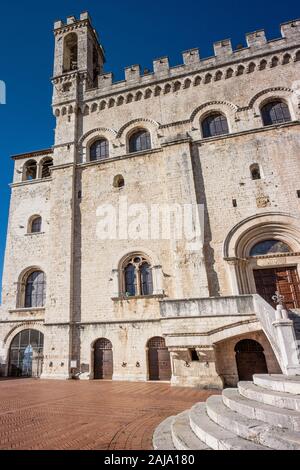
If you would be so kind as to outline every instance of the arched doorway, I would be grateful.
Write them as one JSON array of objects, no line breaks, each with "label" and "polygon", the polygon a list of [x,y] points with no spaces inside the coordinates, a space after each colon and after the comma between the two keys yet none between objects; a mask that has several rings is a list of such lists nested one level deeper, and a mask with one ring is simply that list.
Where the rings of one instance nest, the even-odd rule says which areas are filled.
[{"label": "arched doorway", "polygon": [[101,338],[96,341],[94,347],[94,379],[106,379],[111,380],[113,375],[113,357],[112,344],[109,340],[105,338]]},{"label": "arched doorway", "polygon": [[149,380],[171,380],[171,367],[170,354],[165,344],[165,339],[162,337],[152,337],[148,342],[148,354],[149,376]]},{"label": "arched doorway", "polygon": [[243,339],[236,344],[235,348],[236,356],[236,360],[238,372],[239,380],[252,381],[253,379],[253,374],[263,374],[268,372],[266,361],[263,348],[257,341],[250,339]]},{"label": "arched doorway", "polygon": [[42,374],[43,356],[43,351],[44,335],[39,331],[31,329],[27,329],[22,331],[14,337],[10,345],[9,360],[9,366],[8,375],[14,377],[38,377]]}]

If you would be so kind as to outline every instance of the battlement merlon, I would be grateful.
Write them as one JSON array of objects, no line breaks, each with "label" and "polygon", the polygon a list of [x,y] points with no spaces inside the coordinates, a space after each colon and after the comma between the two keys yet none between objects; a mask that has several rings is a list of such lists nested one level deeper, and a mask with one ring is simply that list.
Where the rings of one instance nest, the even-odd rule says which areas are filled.
[{"label": "battlement merlon", "polygon": [[[283,49],[290,46],[300,44],[300,20],[294,20],[280,24],[281,32],[281,37],[268,41],[264,29],[245,34],[247,46],[237,50],[232,49],[231,39],[217,41],[213,44],[214,50],[214,56],[207,58],[201,58],[198,47],[182,52],[183,64],[175,67],[171,67],[167,56],[153,60],[153,72],[148,72],[148,75],[141,75],[141,67],[138,65],[133,65],[125,68],[125,80],[124,85],[132,85],[141,81],[146,83],[169,76],[171,77],[184,72],[184,68],[193,70],[204,68],[209,68],[218,67],[229,62],[251,60],[252,56],[272,53],[279,49]],[[112,73],[104,73],[98,77],[98,86],[100,90],[116,86],[117,88],[121,86],[121,82],[114,84]]]},{"label": "battlement merlon", "polygon": [[[182,77],[190,73],[214,73],[213,70],[228,66],[241,65],[247,66],[247,63],[256,59],[260,60],[265,57],[269,62],[268,56],[287,52],[295,54],[300,44],[300,19],[290,21],[280,24],[281,36],[276,39],[267,40],[265,31],[262,29],[246,34],[246,46],[235,50],[232,47],[230,39],[221,40],[214,43],[214,55],[210,57],[202,58],[198,48],[193,48],[182,53],[183,63],[175,66],[170,66],[169,60],[167,56],[153,60],[153,71],[148,71],[142,74],[140,65],[133,65],[125,68],[125,80],[115,82],[112,73],[101,71],[97,76],[96,85],[87,88],[85,94],[85,99],[92,99],[96,98],[100,95],[117,94],[121,93],[125,90],[139,86],[150,86],[156,83],[167,79],[178,78]],[[91,20],[87,12],[80,14],[80,20],[76,20],[74,16],[69,16],[65,25],[60,21],[55,23],[56,32],[62,31],[64,35],[67,28],[79,28],[81,23],[87,22],[92,31]],[[56,106],[62,99],[71,99],[69,94],[54,101]],[[56,78],[60,79],[59,74],[56,74]]]}]

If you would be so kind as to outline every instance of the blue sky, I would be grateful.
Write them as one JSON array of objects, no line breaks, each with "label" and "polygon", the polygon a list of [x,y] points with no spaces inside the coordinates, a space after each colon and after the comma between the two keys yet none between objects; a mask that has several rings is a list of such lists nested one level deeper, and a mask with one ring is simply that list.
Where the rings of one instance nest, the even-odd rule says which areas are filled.
[{"label": "blue sky", "polygon": [[53,0],[41,3],[30,1],[1,2],[0,55],[0,79],[5,81],[7,88],[7,104],[0,106],[0,283],[5,245],[10,190],[8,186],[12,179],[12,162],[9,155],[50,147],[53,143],[53,135],[54,121],[51,110],[51,89],[50,78],[52,74],[53,58],[53,46],[52,27],[55,19],[64,19],[70,15],[79,16],[81,11],[89,11],[106,52],[107,63],[104,70],[114,72],[115,79],[123,79],[123,70],[126,66],[138,63],[144,68],[152,68],[152,59],[166,55],[169,55],[171,66],[182,63],[181,52],[194,47],[199,47],[201,56],[205,57],[213,54],[212,46],[214,41],[231,38],[234,46],[245,43],[245,33],[264,28],[269,39],[280,37],[279,24],[286,21],[300,17],[299,0],[254,0],[250,2],[215,0],[211,2],[203,1],[154,0],[146,2],[141,0],[87,1]]}]

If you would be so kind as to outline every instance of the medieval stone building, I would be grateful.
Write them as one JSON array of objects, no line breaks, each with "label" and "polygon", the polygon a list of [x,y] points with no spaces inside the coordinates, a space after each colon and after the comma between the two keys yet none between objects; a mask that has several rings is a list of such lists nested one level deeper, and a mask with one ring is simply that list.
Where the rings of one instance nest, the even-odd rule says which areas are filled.
[{"label": "medieval stone building", "polygon": [[[173,385],[216,387],[235,384],[257,372],[279,373],[280,368],[275,337],[270,326],[274,313],[274,295],[277,290],[282,295],[291,315],[296,318],[300,303],[300,141],[300,20],[282,24],[280,39],[267,41],[263,29],[246,35],[247,46],[234,51],[228,39],[214,44],[214,57],[201,58],[197,49],[184,52],[182,65],[170,68],[167,56],[154,60],[153,72],[140,70],[138,64],[126,68],[124,81],[114,82],[112,74],[104,71],[104,53],[88,14],[83,12],[79,19],[68,17],[67,22],[57,21],[54,26],[55,52],[53,83],[53,112],[56,118],[55,141],[52,148],[14,156],[15,161],[6,250],[0,323],[0,362],[3,375],[32,375],[44,378],[104,378],[118,380],[170,380]],[[141,213],[134,237],[124,233],[124,218],[130,221],[137,210],[137,204],[143,204],[144,212],[152,213],[153,207],[174,208],[199,207],[192,219],[201,236],[195,245],[185,237],[145,235],[146,215]],[[107,238],[99,233],[105,207],[115,225],[109,225]],[[171,213],[171,228],[178,223]]]}]

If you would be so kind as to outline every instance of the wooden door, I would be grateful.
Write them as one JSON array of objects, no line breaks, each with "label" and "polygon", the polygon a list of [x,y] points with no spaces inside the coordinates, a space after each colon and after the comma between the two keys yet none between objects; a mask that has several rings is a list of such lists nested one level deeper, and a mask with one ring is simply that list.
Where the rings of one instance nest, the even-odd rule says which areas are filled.
[{"label": "wooden door", "polygon": [[257,342],[253,340],[246,339],[241,341],[237,344],[235,348],[236,354],[236,360],[239,380],[249,381],[253,381],[253,374],[264,374],[268,372],[266,361],[262,346]]},{"label": "wooden door", "polygon": [[94,379],[106,379],[111,380],[113,375],[113,356],[112,345],[110,341],[104,338],[100,338],[102,339],[97,340],[95,344],[94,351]]},{"label": "wooden door", "polygon": [[171,376],[171,369],[170,354],[165,344],[164,338],[159,337],[155,337],[150,339],[148,343],[148,351],[149,373],[149,380],[170,380]]},{"label": "wooden door", "polygon": [[276,291],[277,291],[284,296],[284,303],[287,308],[300,308],[300,285],[298,273],[296,267],[287,267],[283,268],[278,268],[254,270],[254,275],[257,292],[259,294],[274,307],[276,307],[272,298]]}]

